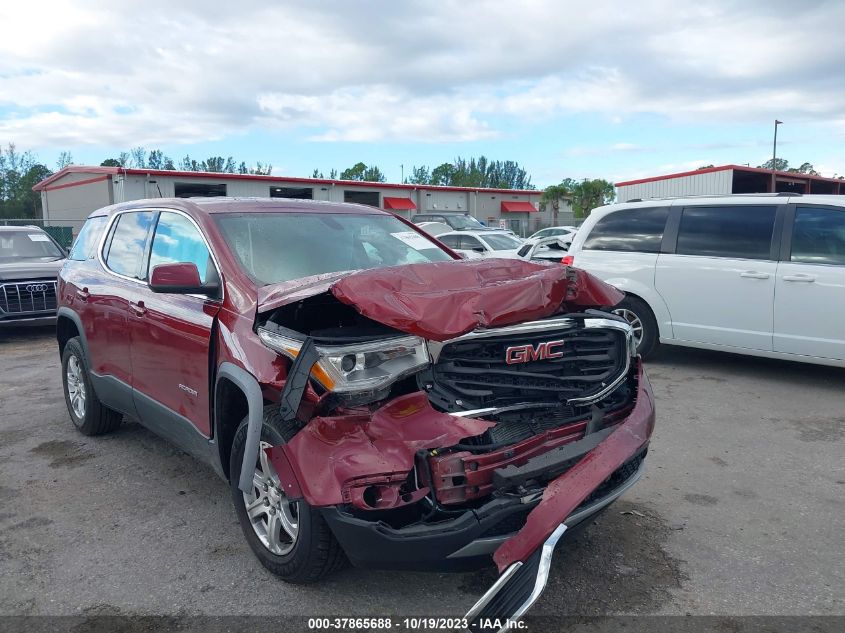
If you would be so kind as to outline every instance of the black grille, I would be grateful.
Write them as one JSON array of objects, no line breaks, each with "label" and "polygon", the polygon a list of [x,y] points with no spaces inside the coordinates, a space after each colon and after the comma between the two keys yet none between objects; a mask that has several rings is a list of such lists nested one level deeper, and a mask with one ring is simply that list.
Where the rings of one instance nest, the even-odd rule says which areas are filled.
[{"label": "black grille", "polygon": [[[468,338],[445,345],[432,372],[434,387],[451,406],[457,399],[462,402],[446,408],[459,409],[470,409],[530,402],[563,402],[571,398],[590,396],[598,392],[620,375],[625,365],[626,352],[625,337],[621,330],[582,327],[548,331],[511,334],[493,337]],[[530,345],[536,350],[540,344],[551,341],[563,341],[562,345],[555,346],[554,351],[563,353],[561,357],[511,364],[505,363],[506,351],[511,346]]]},{"label": "black grille", "polygon": [[32,313],[55,312],[57,308],[56,287],[56,280],[35,280],[19,282],[0,284],[0,311],[9,314],[19,314]]}]

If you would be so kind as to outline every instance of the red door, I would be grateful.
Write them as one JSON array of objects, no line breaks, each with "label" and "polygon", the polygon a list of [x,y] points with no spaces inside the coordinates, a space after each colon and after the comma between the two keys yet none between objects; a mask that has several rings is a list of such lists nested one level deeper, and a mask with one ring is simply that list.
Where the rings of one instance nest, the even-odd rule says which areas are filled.
[{"label": "red door", "polygon": [[[220,308],[219,298],[194,295],[154,293],[145,285],[135,295],[129,306],[132,369],[135,405],[142,422],[154,430],[184,446],[192,442],[191,432],[197,431],[206,438],[211,436],[209,353],[213,322]],[[203,282],[218,280],[218,273],[200,230],[188,216],[174,211],[161,211],[154,233],[147,272],[162,263],[189,262],[196,264]]]},{"label": "red door", "polygon": [[90,366],[97,395],[106,405],[128,414],[135,415],[131,391],[133,380],[130,355],[128,311],[130,303],[139,290],[146,287],[141,271],[144,255],[156,214],[152,212],[136,211],[117,214],[110,225],[109,233],[104,243],[102,255],[104,267],[100,265],[97,250],[84,254],[85,264],[69,267],[65,302],[79,314],[84,325]]}]

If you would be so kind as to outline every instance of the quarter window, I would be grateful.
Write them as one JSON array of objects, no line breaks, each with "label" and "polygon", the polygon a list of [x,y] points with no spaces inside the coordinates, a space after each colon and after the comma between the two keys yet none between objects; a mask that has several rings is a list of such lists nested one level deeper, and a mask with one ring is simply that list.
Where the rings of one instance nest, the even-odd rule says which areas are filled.
[{"label": "quarter window", "polygon": [[155,216],[155,212],[127,212],[119,215],[116,221],[116,225],[113,231],[105,261],[109,269],[118,274],[139,279],[145,278],[141,271],[143,258],[150,232]]},{"label": "quarter window", "polygon": [[202,282],[207,283],[216,277],[216,272],[207,247],[201,235],[191,221],[180,214],[162,211],[157,224],[150,255],[149,272],[151,273],[156,265],[171,263],[192,263],[196,265]]},{"label": "quarter window", "polygon": [[94,257],[97,245],[99,241],[102,231],[107,219],[105,215],[96,217],[89,218],[85,223],[79,233],[68,256],[68,260],[83,261]]},{"label": "quarter window", "polygon": [[632,208],[611,213],[598,220],[584,242],[583,249],[588,250],[620,251],[654,253],[659,252],[670,207],[659,207],[657,208]]},{"label": "quarter window", "polygon": [[681,218],[676,252],[679,254],[746,259],[770,259],[771,242],[777,208],[773,206],[760,206],[738,205],[729,207],[688,207],[684,209]]},{"label": "quarter window", "polygon": [[796,210],[792,236],[791,261],[816,264],[832,264],[845,265],[845,210],[837,210],[831,209],[799,206]]}]

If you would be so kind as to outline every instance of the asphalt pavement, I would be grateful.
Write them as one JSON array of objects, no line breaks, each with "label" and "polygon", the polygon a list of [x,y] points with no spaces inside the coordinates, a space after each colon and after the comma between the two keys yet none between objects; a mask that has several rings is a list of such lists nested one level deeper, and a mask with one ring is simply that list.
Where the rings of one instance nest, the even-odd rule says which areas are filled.
[{"label": "asphalt pavement", "polygon": [[[542,615],[666,614],[671,615],[845,615],[845,370],[664,346],[647,366],[657,399],[658,421],[642,481],[577,537],[563,540],[555,557],[547,591],[531,612]],[[0,615],[444,615],[461,615],[497,577],[493,568],[462,574],[378,572],[347,568],[319,585],[303,587],[282,583],[262,568],[246,546],[231,505],[227,485],[208,468],[133,422],[110,435],[91,439],[76,433],[68,417],[62,393],[59,358],[52,331],[46,330],[0,331]]]}]

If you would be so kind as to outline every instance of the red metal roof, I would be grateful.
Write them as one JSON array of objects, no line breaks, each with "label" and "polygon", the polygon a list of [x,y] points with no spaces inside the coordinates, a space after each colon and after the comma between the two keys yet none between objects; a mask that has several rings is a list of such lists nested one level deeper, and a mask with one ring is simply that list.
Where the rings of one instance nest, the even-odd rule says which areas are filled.
[{"label": "red metal roof", "polygon": [[[705,168],[701,169],[658,176],[615,183],[616,187],[647,183],[677,178],[723,171],[730,170],[754,173],[773,174],[772,170],[742,165],[729,164],[725,165]],[[841,179],[818,176],[815,176],[793,172],[779,171],[775,171],[776,175],[785,177],[816,180],[840,183]]]},{"label": "red metal roof", "polygon": [[410,198],[398,197],[388,197],[383,197],[384,208],[394,210],[415,210],[417,207],[415,203]]},{"label": "red metal roof", "polygon": [[531,202],[523,201],[501,201],[501,212],[536,212],[537,210]]},{"label": "red metal roof", "polygon": [[412,190],[431,190],[465,192],[486,192],[531,195],[542,195],[542,190],[522,190],[463,187],[353,181],[333,179],[295,177],[221,173],[111,167],[70,165],[38,183],[33,188],[34,192],[44,190],[52,183],[70,173],[102,174],[191,178],[211,178],[219,180],[246,180],[274,182],[282,181],[316,185],[325,185],[351,187],[380,188]]}]

